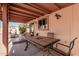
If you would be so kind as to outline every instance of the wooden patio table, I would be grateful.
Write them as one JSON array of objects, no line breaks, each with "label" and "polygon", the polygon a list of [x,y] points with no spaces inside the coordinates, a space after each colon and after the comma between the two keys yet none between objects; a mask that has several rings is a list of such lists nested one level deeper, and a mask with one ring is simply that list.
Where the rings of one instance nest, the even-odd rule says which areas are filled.
[{"label": "wooden patio table", "polygon": [[[53,38],[52,38],[41,36],[25,36],[26,40],[26,45],[25,50],[27,50],[28,46],[28,44],[29,42],[35,45],[39,45],[42,47],[43,53],[44,56],[44,52],[47,50],[49,53],[49,47],[53,46],[52,47],[54,46],[52,45],[59,41],[61,40]],[[40,46],[36,46],[38,47]]]}]

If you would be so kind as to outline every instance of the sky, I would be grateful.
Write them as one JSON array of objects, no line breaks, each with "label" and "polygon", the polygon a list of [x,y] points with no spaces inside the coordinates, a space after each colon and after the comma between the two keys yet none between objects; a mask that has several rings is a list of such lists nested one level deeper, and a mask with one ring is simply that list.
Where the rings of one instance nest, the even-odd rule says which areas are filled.
[{"label": "sky", "polygon": [[[9,21],[9,26],[14,26],[18,27],[20,23],[10,22]],[[0,28],[2,26],[2,22],[0,20]]]},{"label": "sky", "polygon": [[18,27],[20,23],[10,22],[9,21],[9,26],[14,26]]},{"label": "sky", "polygon": [[2,22],[0,20],[0,28],[2,26]]}]

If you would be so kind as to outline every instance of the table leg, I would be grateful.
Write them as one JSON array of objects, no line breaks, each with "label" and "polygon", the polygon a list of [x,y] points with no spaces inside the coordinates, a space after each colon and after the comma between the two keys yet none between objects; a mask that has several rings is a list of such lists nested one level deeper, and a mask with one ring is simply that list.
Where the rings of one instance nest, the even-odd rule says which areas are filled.
[{"label": "table leg", "polygon": [[43,47],[43,56],[45,56],[45,49]]},{"label": "table leg", "polygon": [[50,52],[48,47],[47,50],[47,56],[49,56]]},{"label": "table leg", "polygon": [[28,45],[28,41],[26,41],[26,46],[24,50],[25,51],[27,51]]},{"label": "table leg", "polygon": [[53,49],[53,44],[52,44],[48,47],[51,49]]},{"label": "table leg", "polygon": [[45,51],[48,57],[50,53],[49,51],[49,48],[47,47],[48,48],[44,48],[43,51],[43,56],[45,56]]},{"label": "table leg", "polygon": [[48,56],[50,53],[52,56],[52,53],[50,51],[50,49],[53,49],[53,44],[51,44],[48,48],[47,52],[48,50]]}]

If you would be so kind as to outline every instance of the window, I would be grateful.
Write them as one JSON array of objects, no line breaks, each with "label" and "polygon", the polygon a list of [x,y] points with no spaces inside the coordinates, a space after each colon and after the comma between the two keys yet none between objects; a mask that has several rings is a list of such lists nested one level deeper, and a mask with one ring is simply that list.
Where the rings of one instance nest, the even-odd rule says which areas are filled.
[{"label": "window", "polygon": [[44,30],[48,29],[48,19],[46,18],[42,18],[44,19],[38,20],[38,29]]}]

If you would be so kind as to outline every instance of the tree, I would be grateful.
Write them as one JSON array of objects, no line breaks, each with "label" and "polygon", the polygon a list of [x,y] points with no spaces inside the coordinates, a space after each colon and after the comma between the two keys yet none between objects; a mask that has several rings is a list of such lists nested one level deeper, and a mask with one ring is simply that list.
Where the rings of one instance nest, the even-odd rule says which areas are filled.
[{"label": "tree", "polygon": [[26,30],[26,24],[22,23],[19,25],[19,30],[21,34],[25,32]]}]

